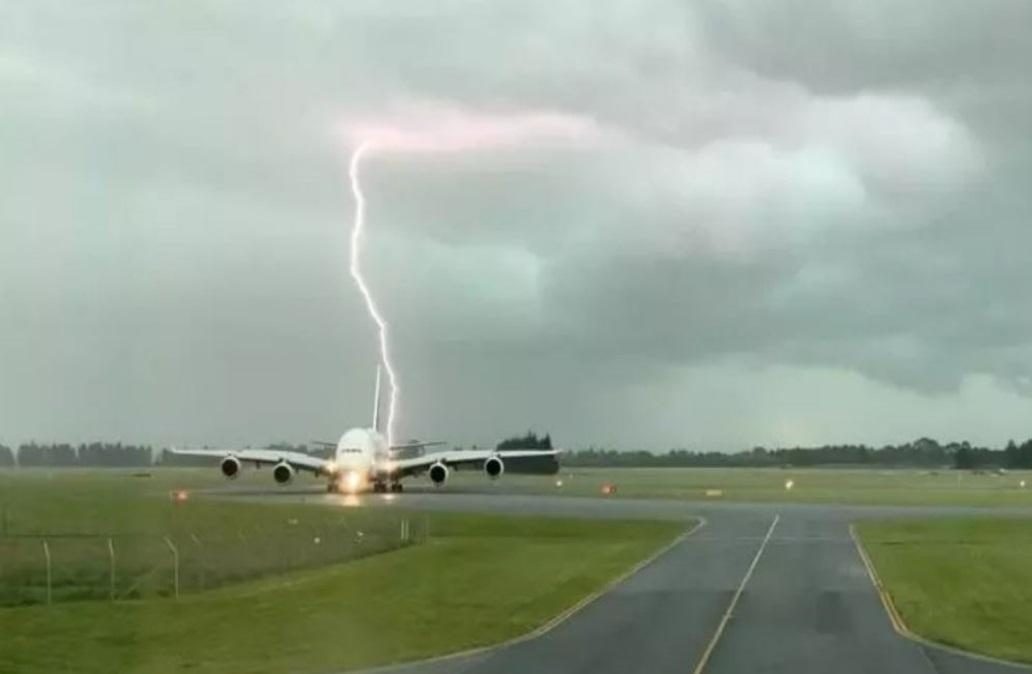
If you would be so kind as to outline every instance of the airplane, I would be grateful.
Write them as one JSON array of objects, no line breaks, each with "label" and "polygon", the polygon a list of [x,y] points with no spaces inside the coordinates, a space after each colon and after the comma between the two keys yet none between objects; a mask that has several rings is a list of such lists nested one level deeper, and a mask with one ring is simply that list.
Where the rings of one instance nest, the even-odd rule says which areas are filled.
[{"label": "airplane", "polygon": [[381,389],[379,369],[377,373],[372,425],[368,428],[353,428],[346,431],[336,443],[317,442],[313,444],[332,447],[333,451],[329,459],[294,451],[266,449],[169,449],[170,453],[183,456],[220,458],[219,469],[227,479],[236,479],[246,463],[253,463],[256,468],[264,464],[273,466],[272,473],[276,484],[285,485],[291,483],[298,471],[308,471],[319,477],[327,478],[327,493],[355,493],[369,489],[376,493],[403,492],[402,479],[425,474],[435,486],[440,487],[446,483],[452,470],[470,467],[482,470],[493,481],[503,476],[507,459],[553,458],[558,473],[558,450],[458,450],[442,451],[402,458],[395,455],[399,452],[444,444],[439,442],[412,442],[389,446],[380,428]]}]

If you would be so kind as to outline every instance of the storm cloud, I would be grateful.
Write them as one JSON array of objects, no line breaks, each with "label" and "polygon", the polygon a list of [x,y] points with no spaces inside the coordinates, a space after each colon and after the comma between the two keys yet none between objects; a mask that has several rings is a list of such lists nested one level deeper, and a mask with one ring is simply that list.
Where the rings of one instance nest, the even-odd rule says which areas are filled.
[{"label": "storm cloud", "polygon": [[1032,270],[1026,252],[1032,242],[1032,79],[1032,4],[1015,0],[802,3],[691,2],[454,2],[164,3],[5,3],[0,9],[0,441],[103,438],[164,443],[248,443],[333,437],[346,426],[369,422],[376,353],[375,332],[347,275],[347,238],[353,206],[346,182],[347,153],[364,138],[386,145],[363,165],[369,218],[365,266],[392,328],[402,387],[400,433],[481,444],[533,424],[571,446],[738,448],[759,444],[900,441],[927,434],[996,444],[1028,435],[1032,408]]}]

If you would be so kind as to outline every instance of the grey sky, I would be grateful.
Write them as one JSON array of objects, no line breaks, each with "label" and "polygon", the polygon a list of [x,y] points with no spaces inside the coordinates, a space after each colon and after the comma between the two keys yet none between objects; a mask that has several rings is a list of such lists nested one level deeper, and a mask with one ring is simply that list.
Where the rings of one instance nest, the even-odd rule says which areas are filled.
[{"label": "grey sky", "polygon": [[351,120],[424,119],[432,107],[495,120],[541,111],[591,123],[599,134],[576,143],[542,142],[440,154],[395,152],[369,156],[364,176],[369,212],[366,267],[392,329],[402,385],[400,434],[482,443],[533,424],[569,446],[736,448],[758,445],[902,441],[924,434],[996,444],[1032,434],[1032,227],[1032,4],[1021,0],[858,0],[854,2],[422,2],[20,3],[0,4],[0,441],[118,439],[168,443],[249,443],[331,437],[370,416],[375,347],[373,328],[347,275],[347,237],[352,214],[340,128]]}]

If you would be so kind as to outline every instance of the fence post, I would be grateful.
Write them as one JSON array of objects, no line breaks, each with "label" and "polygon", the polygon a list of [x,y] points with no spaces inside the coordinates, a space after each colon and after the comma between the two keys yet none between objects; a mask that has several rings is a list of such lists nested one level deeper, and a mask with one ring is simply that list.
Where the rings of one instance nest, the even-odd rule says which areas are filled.
[{"label": "fence post", "polygon": [[47,540],[43,538],[42,545],[45,559],[46,569],[46,602],[49,606],[52,601],[52,580],[51,555]]},{"label": "fence post", "polygon": [[116,574],[116,560],[112,537],[109,537],[107,541],[108,545],[110,569],[109,580],[109,593],[111,602],[115,600]]},{"label": "fence post", "polygon": [[168,536],[164,537],[164,539],[172,553],[173,559],[173,577],[174,595],[177,600],[179,597],[179,557],[177,549]]}]

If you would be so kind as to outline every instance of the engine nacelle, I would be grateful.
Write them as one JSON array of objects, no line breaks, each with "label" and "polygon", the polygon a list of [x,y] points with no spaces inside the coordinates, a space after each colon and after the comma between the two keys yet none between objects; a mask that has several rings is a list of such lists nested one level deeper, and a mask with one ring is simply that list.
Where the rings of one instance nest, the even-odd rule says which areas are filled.
[{"label": "engine nacelle", "polygon": [[449,474],[449,470],[445,464],[438,462],[430,466],[428,473],[430,480],[437,486],[443,485],[446,481]]},{"label": "engine nacelle", "polygon": [[227,479],[234,479],[238,477],[242,466],[240,461],[235,456],[226,456],[220,463],[220,470]]},{"label": "engine nacelle", "polygon": [[295,475],[295,471],[292,466],[285,462],[280,462],[273,467],[273,476],[276,482],[281,485],[288,484],[292,481]]},{"label": "engine nacelle", "polygon": [[500,456],[491,456],[484,463],[484,472],[492,480],[497,479],[503,475],[504,471],[504,463]]}]

